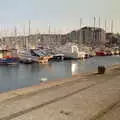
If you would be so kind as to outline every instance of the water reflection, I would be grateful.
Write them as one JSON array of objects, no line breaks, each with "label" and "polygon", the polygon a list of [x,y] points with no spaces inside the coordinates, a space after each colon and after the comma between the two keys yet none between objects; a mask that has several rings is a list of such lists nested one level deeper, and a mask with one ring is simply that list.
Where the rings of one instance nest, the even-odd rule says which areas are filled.
[{"label": "water reflection", "polygon": [[49,79],[45,77],[44,77],[40,79],[40,82],[45,82]]},{"label": "water reflection", "polygon": [[76,75],[77,73],[77,66],[78,68],[77,63],[73,62],[71,64],[71,69],[72,75]]}]

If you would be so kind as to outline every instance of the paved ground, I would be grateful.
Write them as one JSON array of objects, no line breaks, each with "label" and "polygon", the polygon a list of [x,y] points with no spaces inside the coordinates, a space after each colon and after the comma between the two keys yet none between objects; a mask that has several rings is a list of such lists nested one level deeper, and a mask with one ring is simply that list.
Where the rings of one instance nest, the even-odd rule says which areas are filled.
[{"label": "paved ground", "polygon": [[[59,82],[55,85],[46,89],[39,89],[39,87],[36,88],[36,90],[32,90],[35,88],[30,88],[29,87],[29,92],[23,92],[24,91],[28,90],[28,89],[24,90],[26,89],[11,92],[15,94],[14,95],[10,93],[1,94],[0,97],[2,100],[0,100],[0,120],[41,120],[39,119],[46,120],[116,120],[120,119],[120,87],[120,68],[115,69],[108,72],[104,75],[99,75],[95,74],[89,75],[83,77],[77,76],[70,80],[67,80],[67,82],[63,82],[60,84],[58,84]],[[3,96],[4,98],[3,100],[2,98]]]},{"label": "paved ground", "polygon": [[117,104],[110,110],[105,114],[102,116],[101,117],[99,120],[120,120],[120,103]]}]

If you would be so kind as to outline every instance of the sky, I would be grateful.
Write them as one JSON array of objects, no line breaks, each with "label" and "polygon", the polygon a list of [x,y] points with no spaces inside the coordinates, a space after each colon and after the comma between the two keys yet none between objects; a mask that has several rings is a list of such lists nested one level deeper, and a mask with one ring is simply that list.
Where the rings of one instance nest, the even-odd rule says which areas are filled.
[{"label": "sky", "polygon": [[31,33],[39,33],[37,32],[44,33],[48,33],[49,26],[50,24],[50,29],[51,33],[66,33],[71,31],[75,29],[79,29],[80,27],[80,18],[82,18],[82,23],[81,27],[86,26],[86,25],[93,26],[93,18],[95,15],[96,19],[96,26],[98,26],[98,19],[100,16],[101,20],[101,27],[105,28],[105,20],[107,20],[107,31],[110,31],[111,21],[112,20],[114,20],[114,26],[113,31],[116,32],[120,32],[120,10],[119,3],[120,5],[120,0],[0,0],[0,32],[1,36],[2,36],[10,34],[10,35],[14,35],[14,30],[16,26],[17,32],[17,34],[24,34],[24,30],[26,35],[27,33],[28,35],[28,21],[31,20]]}]

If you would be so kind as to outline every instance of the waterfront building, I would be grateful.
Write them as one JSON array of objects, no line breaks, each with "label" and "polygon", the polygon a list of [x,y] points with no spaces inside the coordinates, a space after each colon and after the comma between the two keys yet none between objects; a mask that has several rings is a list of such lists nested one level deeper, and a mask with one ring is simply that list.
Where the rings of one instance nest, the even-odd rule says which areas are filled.
[{"label": "waterfront building", "polygon": [[90,43],[94,42],[94,29],[91,27],[83,27],[82,29],[81,27],[80,34],[80,40],[81,40],[83,44],[92,44]]},{"label": "waterfront building", "polygon": [[106,34],[104,30],[100,28],[88,27],[83,27],[82,29],[81,27],[80,34],[80,39],[83,43],[84,44],[93,44],[91,43],[96,44],[104,44],[105,42],[105,36]]},{"label": "waterfront building", "polygon": [[69,43],[70,42],[82,44],[88,45],[95,44],[104,44],[106,42],[105,39],[105,34],[106,34],[104,30],[101,28],[91,27],[85,26],[87,27],[84,27],[78,30],[75,30],[67,34],[68,38]]},{"label": "waterfront building", "polygon": [[12,47],[18,46],[16,47],[21,48],[25,48],[26,44],[26,40],[27,41],[29,42],[29,47],[31,48],[35,48],[37,43],[38,43],[38,41],[42,44],[47,45],[52,48],[52,47],[56,46],[60,46],[61,44],[63,45],[67,43],[68,42],[76,43],[78,44],[82,44],[90,46],[93,44],[93,46],[97,44],[98,44],[98,45],[102,43],[103,45],[106,42],[105,37],[106,37],[105,34],[106,34],[104,30],[100,28],[88,27],[84,27],[78,30],[75,30],[69,33],[65,34],[39,34],[41,33],[35,34],[31,34],[28,36],[12,36],[4,37],[2,41],[3,43]]}]

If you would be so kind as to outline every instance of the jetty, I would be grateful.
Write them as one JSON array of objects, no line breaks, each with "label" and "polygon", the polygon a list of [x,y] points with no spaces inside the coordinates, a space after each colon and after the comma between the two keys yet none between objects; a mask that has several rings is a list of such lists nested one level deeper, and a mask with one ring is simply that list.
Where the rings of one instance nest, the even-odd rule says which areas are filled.
[{"label": "jetty", "polygon": [[0,94],[0,120],[41,120],[39,119],[46,120],[119,120],[120,118],[120,84],[120,65],[115,65],[107,69],[105,74],[90,73],[86,74],[77,75],[67,79],[54,81],[44,82],[39,85],[7,92],[3,93]]}]

